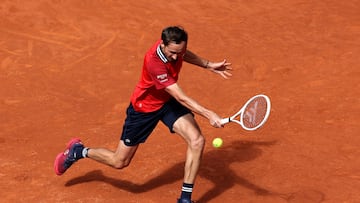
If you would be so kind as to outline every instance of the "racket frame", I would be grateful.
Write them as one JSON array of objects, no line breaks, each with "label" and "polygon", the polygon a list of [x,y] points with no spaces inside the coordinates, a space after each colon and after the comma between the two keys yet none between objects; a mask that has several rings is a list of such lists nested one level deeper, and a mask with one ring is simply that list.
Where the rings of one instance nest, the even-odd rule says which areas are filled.
[{"label": "racket frame", "polygon": [[[223,125],[232,122],[234,122],[242,126],[245,130],[252,131],[257,129],[264,125],[264,124],[267,120],[269,116],[271,107],[271,103],[269,97],[263,94],[259,94],[254,96],[247,101],[239,111],[232,116],[230,117],[221,119],[221,124]],[[246,127],[243,123],[243,115],[244,111],[250,102],[251,103],[256,97],[262,97],[266,100],[267,106],[266,113],[264,119],[256,126],[252,128],[250,128]],[[236,119],[234,119],[238,117],[240,118],[240,120]]]}]

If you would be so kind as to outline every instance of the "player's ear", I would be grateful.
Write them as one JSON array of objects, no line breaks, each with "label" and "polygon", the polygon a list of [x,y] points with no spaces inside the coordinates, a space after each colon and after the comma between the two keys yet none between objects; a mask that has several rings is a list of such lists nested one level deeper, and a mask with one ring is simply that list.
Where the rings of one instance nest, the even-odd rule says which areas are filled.
[{"label": "player's ear", "polygon": [[161,48],[163,49],[165,46],[164,42],[162,41],[164,40],[161,40],[160,45]]}]

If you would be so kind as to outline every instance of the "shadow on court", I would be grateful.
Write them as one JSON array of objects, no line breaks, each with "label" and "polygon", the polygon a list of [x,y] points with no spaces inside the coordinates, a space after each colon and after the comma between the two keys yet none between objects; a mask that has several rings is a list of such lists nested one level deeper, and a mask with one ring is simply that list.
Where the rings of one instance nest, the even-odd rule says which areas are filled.
[{"label": "shadow on court", "polygon": [[[256,185],[244,178],[237,175],[229,166],[234,163],[239,163],[254,160],[262,154],[260,147],[265,146],[265,147],[274,145],[277,141],[263,142],[237,141],[225,148],[215,149],[204,154],[201,168],[198,175],[212,182],[214,186],[201,197],[197,202],[206,202],[218,196],[235,185],[240,185],[254,191],[257,195],[272,195],[273,193],[258,185]],[[115,187],[134,193],[140,193],[148,191],[167,184],[170,184],[183,178],[183,172],[184,162],[181,162],[164,171],[160,175],[153,178],[142,184],[136,184],[126,180],[117,179],[110,177],[104,175],[101,170],[94,170],[82,176],[69,180],[65,185],[68,186],[89,182],[98,181],[104,182],[112,185]]]}]

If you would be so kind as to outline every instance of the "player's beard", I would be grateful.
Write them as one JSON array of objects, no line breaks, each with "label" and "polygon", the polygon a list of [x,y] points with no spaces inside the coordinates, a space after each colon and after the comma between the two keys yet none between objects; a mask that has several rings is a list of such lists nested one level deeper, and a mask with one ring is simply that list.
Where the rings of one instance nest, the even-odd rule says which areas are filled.
[{"label": "player's beard", "polygon": [[172,63],[177,63],[175,62],[179,59],[178,58],[176,59],[172,59],[174,58],[167,57],[168,61]]},{"label": "player's beard", "polygon": [[176,63],[178,59],[172,59],[172,57],[169,61],[172,63]]}]

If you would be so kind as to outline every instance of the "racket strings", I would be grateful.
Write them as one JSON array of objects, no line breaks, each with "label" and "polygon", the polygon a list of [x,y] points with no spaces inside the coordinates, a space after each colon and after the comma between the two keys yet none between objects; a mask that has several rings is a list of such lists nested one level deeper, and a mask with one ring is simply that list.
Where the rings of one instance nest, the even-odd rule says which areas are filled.
[{"label": "racket strings", "polygon": [[266,117],[267,109],[268,108],[266,99],[261,97],[256,97],[258,98],[254,98],[245,108],[242,119],[243,125],[248,128],[255,128],[262,123],[262,122],[265,118]]}]

